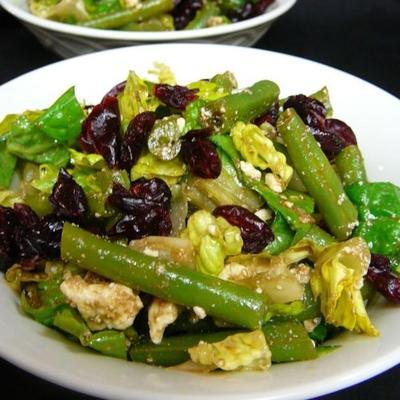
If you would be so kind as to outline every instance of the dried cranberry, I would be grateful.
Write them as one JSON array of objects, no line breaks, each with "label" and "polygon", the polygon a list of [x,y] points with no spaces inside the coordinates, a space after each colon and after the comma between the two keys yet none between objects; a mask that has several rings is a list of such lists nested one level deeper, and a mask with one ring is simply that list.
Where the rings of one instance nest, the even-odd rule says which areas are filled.
[{"label": "dried cranberry", "polygon": [[174,20],[174,25],[176,30],[181,30],[185,28],[188,24],[195,16],[197,11],[203,7],[203,0],[180,0],[175,6],[172,13]]},{"label": "dried cranberry", "polygon": [[113,236],[121,235],[125,236],[130,240],[139,239],[150,235],[167,236],[170,234],[172,227],[169,211],[162,207],[153,207],[145,213],[129,214],[125,214],[111,229],[108,233],[108,235]]},{"label": "dried cranberry", "polygon": [[326,110],[323,104],[319,101],[310,97],[300,94],[301,95],[290,96],[286,101],[283,106],[284,109],[290,108],[294,108],[299,116],[301,117],[305,124],[313,128],[324,130],[324,126],[326,115]]},{"label": "dried cranberry", "polygon": [[243,252],[250,253],[258,253],[264,249],[267,245],[273,241],[274,236],[267,224],[254,214],[245,208],[240,206],[225,205],[227,206],[218,206],[213,212],[213,216],[219,216],[225,218],[230,224],[240,228],[242,238],[244,243],[243,248]]},{"label": "dried cranberry", "polygon": [[340,120],[331,118],[325,120],[324,131],[334,135],[342,140],[344,144],[344,147],[351,145],[356,145],[357,143],[356,137],[353,131],[347,124]]},{"label": "dried cranberry", "polygon": [[151,112],[144,112],[137,115],[132,119],[122,140],[121,147],[119,165],[120,168],[125,169],[129,171],[139,158],[140,154],[146,143],[148,135],[153,127],[155,120],[155,113]]},{"label": "dried cranberry", "polygon": [[170,215],[171,192],[167,184],[162,180],[158,178],[154,178],[149,180],[142,178],[132,182],[130,190],[125,189],[122,185],[114,182],[112,193],[108,198],[108,202],[115,207],[124,212],[123,216],[111,229],[108,234],[112,236],[117,235],[123,235],[131,239],[138,239],[150,235],[156,235],[165,236],[170,234],[172,227]]},{"label": "dried cranberry", "polygon": [[161,101],[168,106],[180,110],[184,110],[189,103],[197,98],[196,92],[197,94],[198,89],[188,89],[187,87],[178,85],[158,84],[153,86],[153,94]]},{"label": "dried cranberry", "polygon": [[96,153],[102,155],[110,167],[114,167],[117,163],[119,156],[119,143],[120,121],[118,102],[117,98],[113,96],[108,96],[103,99],[101,103],[95,106],[82,125],[82,129],[80,139],[80,143],[83,150],[90,153]]},{"label": "dried cranberry", "polygon": [[234,11],[229,12],[228,15],[232,22],[237,22],[248,19],[252,17],[254,12],[254,7],[253,3],[249,2],[245,4],[239,9]]},{"label": "dried cranberry", "polygon": [[271,107],[267,112],[261,115],[254,120],[254,124],[258,125],[259,126],[266,122],[273,126],[276,126],[277,118],[278,120],[279,108],[279,104],[277,103]]},{"label": "dried cranberry", "polygon": [[380,255],[375,254],[371,254],[371,260],[367,274],[367,278],[382,295],[388,300],[393,303],[400,304],[400,278],[394,274],[391,270],[390,265],[390,261],[387,257]]},{"label": "dried cranberry", "polygon": [[111,195],[107,198],[109,203],[120,210],[128,213],[137,212],[146,212],[154,207],[160,207],[169,208],[171,199],[171,192],[167,184],[159,178],[155,178],[148,180],[141,178],[138,180],[133,182],[129,191],[121,185],[117,183],[114,183]]},{"label": "dried cranberry", "polygon": [[60,169],[57,181],[53,187],[52,193],[49,198],[49,200],[53,206],[56,214],[73,221],[80,221],[85,217],[88,211],[88,203],[85,194],[83,190],[64,169]]},{"label": "dried cranberry", "polygon": [[220,175],[222,166],[215,146],[206,138],[210,133],[210,131],[206,129],[202,129],[198,130],[193,130],[189,132],[184,136],[181,151],[182,159],[188,166],[191,173],[196,176],[207,179],[215,179]]},{"label": "dried cranberry", "polygon": [[310,128],[313,135],[320,145],[323,151],[329,160],[333,160],[340,152],[345,146],[343,141],[340,137],[330,133],[316,129]]},{"label": "dried cranberry", "polygon": [[142,198],[148,204],[157,204],[161,207],[168,208],[170,207],[171,199],[171,192],[168,186],[162,179],[158,178],[153,178],[149,180],[144,178],[140,178],[132,183],[130,190],[131,194],[138,198]]},{"label": "dried cranberry", "polygon": [[15,203],[13,208],[15,217],[21,225],[27,228],[33,226],[39,222],[39,218],[35,212],[28,206],[24,204],[19,203]]}]

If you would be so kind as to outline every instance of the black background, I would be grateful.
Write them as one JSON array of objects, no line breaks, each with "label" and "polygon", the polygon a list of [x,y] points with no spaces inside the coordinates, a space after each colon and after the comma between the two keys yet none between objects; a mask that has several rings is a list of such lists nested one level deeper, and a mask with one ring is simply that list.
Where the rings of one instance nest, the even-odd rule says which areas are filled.
[{"label": "black background", "polygon": [[[400,0],[298,0],[297,4],[284,16],[279,19],[255,47],[296,55],[317,61],[344,70],[379,86],[400,98]],[[0,84],[34,69],[61,59],[41,46],[35,38],[15,19],[0,8]],[[46,382],[18,369],[5,361],[0,360],[0,376],[2,393],[12,394],[12,398],[27,397],[32,400],[48,400],[52,399],[65,400],[95,400],[91,397],[82,395]],[[357,386],[323,397],[318,400],[332,400],[355,399],[366,400],[382,398],[386,400],[398,400],[400,396],[400,365],[383,374]],[[377,119],[383,116],[375,115]]]}]

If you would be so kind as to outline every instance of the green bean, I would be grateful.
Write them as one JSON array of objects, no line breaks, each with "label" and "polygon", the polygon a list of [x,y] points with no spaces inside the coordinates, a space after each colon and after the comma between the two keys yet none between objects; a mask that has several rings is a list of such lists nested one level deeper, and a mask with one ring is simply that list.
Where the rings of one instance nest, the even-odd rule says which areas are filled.
[{"label": "green bean", "polygon": [[207,28],[210,18],[220,16],[221,14],[219,7],[213,2],[209,2],[204,4],[202,8],[196,12],[195,18],[191,20],[185,29],[196,29]]},{"label": "green bean", "polygon": [[105,330],[92,334],[88,344],[89,347],[105,355],[117,358],[123,359],[127,359],[127,340],[123,332],[112,330]]},{"label": "green bean", "polygon": [[280,213],[276,213],[274,220],[271,225],[271,229],[274,235],[274,241],[267,246],[264,250],[267,253],[271,255],[277,255],[288,248],[289,248],[293,240],[294,234],[285,220]]},{"label": "green bean", "polygon": [[120,30],[127,31],[140,31],[144,32],[149,31],[169,31],[174,30],[174,26],[173,17],[168,14],[162,14],[162,15],[148,19],[144,21],[138,22],[132,22],[127,24],[120,27]]},{"label": "green bean", "polygon": [[84,346],[87,346],[91,333],[86,324],[79,314],[76,310],[69,306],[65,305],[61,310],[57,312],[55,316],[53,321],[53,325],[59,329],[79,339],[80,343]]},{"label": "green bean", "polygon": [[357,145],[351,145],[346,147],[340,152],[336,158],[335,162],[339,175],[341,178],[342,182],[345,187],[351,185],[355,183],[367,183],[367,175],[364,163],[363,157]]},{"label": "green bean", "polygon": [[200,116],[202,124],[207,127],[211,127],[215,131],[222,133],[228,132],[236,122],[241,121],[246,123],[251,121],[256,117],[265,112],[278,100],[279,92],[279,88],[273,81],[264,80],[255,83],[254,85],[237,93],[228,95],[206,104],[201,110]]},{"label": "green bean", "polygon": [[265,307],[262,296],[252,290],[184,267],[177,264],[146,255],[129,248],[107,241],[66,222],[63,229],[61,244],[61,256],[64,261],[70,261],[88,270],[130,287],[176,303],[191,307],[200,306],[210,315],[239,326],[253,329],[257,328],[263,323],[266,316]]},{"label": "green bean", "polygon": [[[241,332],[237,330],[228,330],[213,333],[182,335],[166,338],[158,345],[148,342],[143,342],[132,345],[129,353],[132,360],[149,364],[163,366],[171,366],[179,364],[189,359],[188,349],[196,345],[201,341],[209,343],[214,343],[222,340],[231,335]],[[286,321],[282,322],[272,322],[265,325],[262,329],[271,352],[273,362],[299,361],[313,359],[317,357],[316,351],[302,324],[295,321]]]},{"label": "green bean", "polygon": [[139,22],[172,10],[174,6],[174,0],[149,0],[139,3],[137,6],[120,11],[100,16],[81,23],[80,25],[87,27],[101,29],[111,29],[118,28],[129,23],[135,22]]},{"label": "green bean", "polygon": [[271,322],[264,325],[262,329],[272,354],[272,361],[276,363],[295,361],[309,360],[317,358],[316,350],[313,343],[309,337],[302,323],[293,321],[286,321],[284,322]]},{"label": "green bean", "polygon": [[308,191],[314,199],[331,232],[341,241],[349,237],[357,223],[357,210],[348,198],[343,189],[341,182],[315,139],[301,119],[294,110],[289,108],[280,115],[277,125],[279,131],[285,143],[294,166],[299,173]]},{"label": "green bean", "polygon": [[326,116],[330,118],[333,114],[333,110],[332,105],[330,101],[329,93],[327,88],[326,86],[317,91],[309,96],[321,102],[324,106],[326,110]]}]

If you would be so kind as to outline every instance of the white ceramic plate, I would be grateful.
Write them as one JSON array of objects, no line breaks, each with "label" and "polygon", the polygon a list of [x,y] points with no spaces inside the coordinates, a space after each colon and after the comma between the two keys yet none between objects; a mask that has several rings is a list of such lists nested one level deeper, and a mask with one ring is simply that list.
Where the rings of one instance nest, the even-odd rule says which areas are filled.
[{"label": "white ceramic plate", "polygon": [[[184,373],[116,360],[81,350],[79,346],[65,341],[56,333],[38,324],[19,313],[15,297],[1,279],[0,291],[0,356],[36,375],[72,389],[105,398],[139,400],[181,400],[185,399],[242,400],[303,399],[342,389],[380,373],[400,362],[400,344],[398,337],[400,322],[398,309],[387,305],[377,305],[369,310],[371,318],[381,332],[379,339],[356,335],[345,335],[334,341],[343,345],[340,349],[315,361],[276,365],[267,373],[233,373],[206,375]],[[118,49],[60,62],[24,75],[0,87],[0,115],[27,109],[46,107],[69,86],[75,85],[79,97],[90,102],[99,101],[103,94],[116,83],[124,79],[130,68],[143,75],[152,65],[152,61],[160,61],[170,65],[181,83],[211,76],[215,73],[230,70],[235,72],[241,87],[267,77],[279,83],[283,95],[314,92],[325,84],[329,87],[336,115],[353,127],[364,155],[371,180],[389,180],[400,185],[398,153],[400,137],[398,118],[400,114],[400,101],[375,86],[340,71],[309,61],[281,54],[258,50],[225,46],[191,45],[180,44],[147,46]]]},{"label": "white ceramic plate", "polygon": [[9,12],[19,19],[34,33],[44,46],[48,47],[63,57],[70,57],[96,51],[123,46],[156,42],[186,41],[228,44],[250,46],[256,42],[269,28],[274,20],[286,12],[295,4],[296,0],[277,0],[268,8],[264,14],[254,18],[236,23],[204,29],[161,32],[131,32],[88,28],[44,19],[31,14],[28,8],[28,0],[0,0],[0,4]]}]

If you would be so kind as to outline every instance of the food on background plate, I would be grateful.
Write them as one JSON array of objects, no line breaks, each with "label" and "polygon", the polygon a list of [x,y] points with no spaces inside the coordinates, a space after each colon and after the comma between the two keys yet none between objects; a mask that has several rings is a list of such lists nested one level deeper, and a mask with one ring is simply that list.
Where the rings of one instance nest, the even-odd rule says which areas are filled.
[{"label": "food on background plate", "polygon": [[30,10],[36,16],[61,22],[101,29],[116,29],[126,31],[163,31],[200,29],[238,22],[263,14],[275,0],[157,0],[28,0]]},{"label": "food on background plate", "polygon": [[10,287],[18,294],[22,310],[34,320],[57,330],[79,344],[109,356],[156,365],[202,371],[265,370],[273,363],[309,360],[333,349],[325,342],[344,330],[376,337],[380,333],[367,314],[367,305],[378,291],[391,303],[400,303],[400,189],[389,182],[369,182],[355,134],[345,122],[334,118],[327,88],[307,96],[302,94],[281,98],[278,84],[266,79],[240,90],[231,71],[182,85],[176,83],[173,73],[165,65],[158,65],[150,81],[130,71],[126,80],[111,88],[96,105],[86,105],[77,99],[72,87],[46,109],[6,115],[0,125],[0,264]]}]

